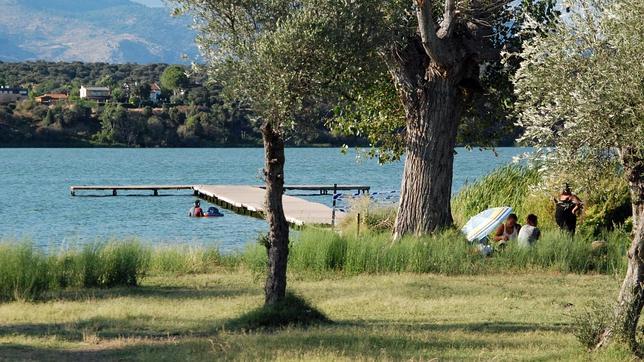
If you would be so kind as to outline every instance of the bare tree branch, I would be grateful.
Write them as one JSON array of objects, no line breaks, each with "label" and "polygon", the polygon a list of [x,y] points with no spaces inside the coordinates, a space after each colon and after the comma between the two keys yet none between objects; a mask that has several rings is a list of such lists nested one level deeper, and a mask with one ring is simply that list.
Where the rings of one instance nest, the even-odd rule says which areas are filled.
[{"label": "bare tree branch", "polygon": [[448,38],[452,33],[454,27],[455,19],[456,14],[457,16],[456,7],[456,0],[446,0],[445,3],[444,15],[443,19],[440,24],[440,27],[437,34],[438,38],[443,39]]},{"label": "bare tree branch", "polygon": [[417,11],[418,25],[422,41],[423,48],[432,61],[440,65],[442,64],[440,57],[439,39],[436,33],[436,26],[432,15],[431,0],[417,0]]}]

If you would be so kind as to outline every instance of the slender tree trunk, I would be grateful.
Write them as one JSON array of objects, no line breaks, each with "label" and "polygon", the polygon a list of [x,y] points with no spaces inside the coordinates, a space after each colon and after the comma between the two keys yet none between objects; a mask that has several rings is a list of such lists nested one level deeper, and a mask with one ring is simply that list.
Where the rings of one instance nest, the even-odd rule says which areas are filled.
[{"label": "slender tree trunk", "polygon": [[265,156],[265,165],[264,172],[266,187],[265,201],[266,207],[266,219],[269,225],[267,252],[268,256],[268,273],[265,285],[265,304],[274,304],[284,299],[286,291],[286,278],[289,236],[289,228],[284,213],[282,199],[284,188],[284,167],[285,161],[284,142],[280,133],[275,131],[270,122],[265,122],[261,129],[263,137]]},{"label": "slender tree trunk", "polygon": [[644,149],[629,148],[621,150],[621,157],[625,173],[629,183],[633,212],[633,238],[628,253],[628,269],[620,291],[615,312],[616,320],[615,326],[605,332],[598,346],[606,345],[611,337],[615,335],[625,339],[633,351],[638,352],[639,347],[636,336],[637,327],[642,309],[644,305]]},{"label": "slender tree trunk", "polygon": [[406,234],[420,235],[433,232],[439,229],[451,226],[453,222],[450,205],[454,154],[458,122],[461,115],[462,103],[456,77],[436,70],[429,66],[424,78],[420,80],[414,91],[401,95],[406,110],[407,126],[406,158],[401,187],[401,197],[394,229],[394,239],[398,239]]}]

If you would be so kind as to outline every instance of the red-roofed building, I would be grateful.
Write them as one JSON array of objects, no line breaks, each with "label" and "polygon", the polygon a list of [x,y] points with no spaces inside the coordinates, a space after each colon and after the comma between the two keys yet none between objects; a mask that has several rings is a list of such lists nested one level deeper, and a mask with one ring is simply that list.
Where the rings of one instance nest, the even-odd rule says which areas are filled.
[{"label": "red-roofed building", "polygon": [[68,95],[64,93],[48,93],[41,96],[35,98],[36,102],[47,105],[55,104],[65,102],[68,100]]}]

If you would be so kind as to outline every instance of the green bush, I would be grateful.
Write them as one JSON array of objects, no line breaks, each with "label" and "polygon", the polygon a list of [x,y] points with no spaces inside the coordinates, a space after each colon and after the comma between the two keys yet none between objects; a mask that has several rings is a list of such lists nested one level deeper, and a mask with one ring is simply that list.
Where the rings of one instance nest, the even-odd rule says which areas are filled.
[{"label": "green bush", "polygon": [[614,323],[614,317],[611,308],[613,305],[610,303],[601,303],[594,301],[591,305],[572,315],[573,320],[572,325],[572,332],[580,343],[589,350],[593,350],[599,343],[603,333]]}]

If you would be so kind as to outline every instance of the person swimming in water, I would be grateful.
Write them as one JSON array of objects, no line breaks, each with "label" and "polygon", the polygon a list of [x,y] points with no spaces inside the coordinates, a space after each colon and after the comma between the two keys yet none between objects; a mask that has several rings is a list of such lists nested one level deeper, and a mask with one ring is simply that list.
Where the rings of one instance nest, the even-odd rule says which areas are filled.
[{"label": "person swimming in water", "polygon": [[562,229],[574,235],[576,230],[577,217],[581,212],[583,208],[583,203],[572,191],[568,183],[567,182],[559,196],[559,198],[554,200],[556,204],[555,211],[555,219],[558,226]]},{"label": "person swimming in water", "polygon": [[194,205],[190,210],[189,212],[189,216],[192,217],[203,217],[204,215],[204,213],[200,205],[200,200],[195,200]]}]

